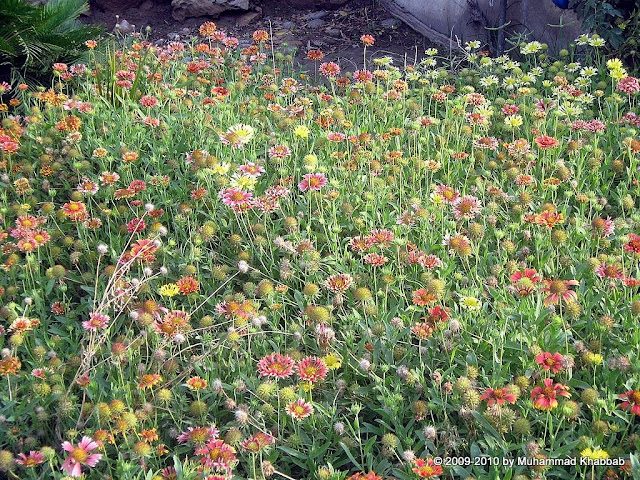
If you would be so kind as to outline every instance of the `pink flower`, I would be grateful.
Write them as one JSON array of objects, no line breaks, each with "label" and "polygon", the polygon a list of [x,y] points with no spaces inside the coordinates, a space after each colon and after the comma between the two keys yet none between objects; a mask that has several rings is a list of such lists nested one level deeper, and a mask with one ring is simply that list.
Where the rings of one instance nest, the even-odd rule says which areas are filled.
[{"label": "pink flower", "polygon": [[330,132],[327,134],[327,138],[329,141],[336,142],[336,143],[345,140],[346,136],[345,134],[338,132]]},{"label": "pink flower", "polygon": [[284,145],[277,145],[269,149],[269,157],[272,158],[283,159],[288,157],[291,155],[291,151],[288,146]]},{"label": "pink flower", "polygon": [[19,454],[15,461],[19,464],[25,467],[33,467],[44,462],[44,455],[39,451],[30,451],[28,456],[23,453]]},{"label": "pink flower", "polygon": [[544,135],[542,135],[535,138],[535,142],[540,149],[545,150],[551,148],[557,147],[559,145],[559,141],[557,139]]},{"label": "pink flower", "polygon": [[209,426],[207,427],[188,427],[187,431],[181,433],[177,438],[178,442],[182,443],[186,443],[203,444],[208,443],[218,438],[218,429],[214,426]]},{"label": "pink flower", "polygon": [[623,247],[624,250],[632,253],[636,255],[640,254],[640,235],[632,233],[628,235],[628,241]]},{"label": "pink flower", "polygon": [[370,253],[364,256],[364,262],[369,265],[376,266],[381,266],[387,263],[388,259],[386,256],[375,253]]},{"label": "pink flower", "polygon": [[324,284],[326,288],[335,293],[339,293],[344,292],[353,284],[353,278],[348,274],[337,274],[333,275],[326,280]]},{"label": "pink flower", "polygon": [[430,270],[440,268],[442,265],[442,260],[435,255],[431,254],[427,254],[422,251],[409,251],[408,262],[411,264],[418,264]]},{"label": "pink flower", "polygon": [[519,107],[516,106],[516,105],[508,104],[503,107],[502,108],[502,112],[506,115],[511,115],[515,114],[519,111]]},{"label": "pink flower", "polygon": [[257,367],[259,375],[278,379],[282,378],[286,378],[292,375],[294,370],[295,362],[291,357],[277,353],[273,353],[264,357],[258,362]]},{"label": "pink flower", "polygon": [[619,395],[619,398],[625,400],[620,406],[624,410],[630,409],[631,414],[640,415],[640,390],[631,390]]},{"label": "pink flower", "polygon": [[315,357],[307,357],[298,363],[297,368],[298,376],[303,380],[312,383],[324,379],[327,373],[327,369],[326,365],[322,359]]},{"label": "pink flower", "polygon": [[385,247],[389,247],[391,243],[394,239],[394,233],[386,229],[373,229],[370,234],[366,238],[367,241],[371,241],[371,243],[381,245]]},{"label": "pink flower", "polygon": [[535,269],[527,268],[521,271],[518,271],[511,275],[510,279],[516,292],[521,296],[526,296],[532,293],[535,289],[536,284],[542,280],[542,276],[538,275]]},{"label": "pink flower", "polygon": [[487,406],[491,406],[495,404],[502,405],[506,403],[515,403],[517,399],[513,393],[509,393],[508,388],[498,388],[494,389],[490,388],[487,388],[480,398],[483,400],[487,400]]},{"label": "pink flower", "polygon": [[597,217],[591,223],[593,234],[602,238],[607,237],[614,233],[615,227],[613,220],[609,217],[605,218]]},{"label": "pink flower", "polygon": [[202,456],[200,460],[202,465],[207,468],[222,471],[230,475],[232,469],[237,460],[235,448],[220,439],[215,439],[200,447],[195,450],[195,454]]},{"label": "pink flower", "polygon": [[631,77],[625,77],[619,81],[617,86],[618,90],[622,91],[628,94],[632,94],[640,92],[640,83],[637,78]]},{"label": "pink flower", "polygon": [[62,466],[62,470],[72,477],[80,477],[82,474],[82,466],[94,467],[99,462],[103,455],[98,453],[90,454],[91,451],[98,448],[100,446],[90,437],[84,436],[77,446],[74,445],[67,441],[62,444],[62,448],[66,451],[70,453],[70,455],[64,462]]},{"label": "pink flower", "polygon": [[354,80],[358,83],[365,83],[372,80],[373,79],[373,75],[370,71],[366,70],[356,70],[353,74],[353,76]]},{"label": "pink flower", "polygon": [[567,302],[577,300],[577,293],[569,288],[571,286],[576,286],[580,283],[576,280],[560,280],[544,279],[547,285],[542,291],[549,294],[544,301],[545,306],[558,304],[561,301]]},{"label": "pink flower", "polygon": [[326,185],[327,181],[326,177],[321,173],[316,173],[312,174],[310,173],[304,175],[302,181],[298,185],[299,189],[304,192],[308,190],[312,191],[315,190],[319,190]]},{"label": "pink flower", "polygon": [[314,411],[313,406],[302,399],[298,399],[298,400],[289,404],[286,408],[287,413],[294,419],[301,420],[311,415]]},{"label": "pink flower", "polygon": [[617,279],[621,280],[625,277],[624,272],[620,266],[613,264],[602,263],[595,269],[595,273],[599,278]]},{"label": "pink flower", "polygon": [[146,228],[146,224],[142,218],[135,218],[128,223],[127,222],[126,227],[129,233],[137,233],[145,229]]},{"label": "pink flower", "polygon": [[235,210],[241,210],[246,206],[250,206],[253,198],[252,192],[248,192],[238,189],[228,188],[220,191],[219,196],[222,200],[224,204],[230,207]]},{"label": "pink flower", "polygon": [[249,162],[244,164],[239,167],[239,170],[248,176],[256,178],[265,172],[265,168],[264,167],[253,162]]},{"label": "pink flower", "polygon": [[110,319],[108,315],[101,314],[96,312],[90,312],[90,319],[82,323],[84,330],[90,330],[94,331],[98,330],[102,330],[106,328]]},{"label": "pink flower", "polygon": [[571,398],[571,394],[568,391],[567,387],[559,383],[554,384],[554,380],[550,378],[543,380],[543,386],[536,386],[531,393],[531,399],[534,400],[534,407],[537,409],[549,411],[557,407],[558,405],[557,396],[563,396],[567,398]]},{"label": "pink flower", "polygon": [[473,219],[480,213],[481,207],[480,201],[476,197],[469,195],[465,195],[467,196],[457,198],[452,204],[454,211],[454,215],[457,220],[464,219]]},{"label": "pink flower", "polygon": [[437,195],[441,196],[446,203],[453,204],[459,197],[459,193],[453,188],[446,185],[437,185],[435,191]]},{"label": "pink flower", "polygon": [[563,366],[562,367],[563,356],[559,353],[553,354],[549,352],[544,352],[536,355],[536,362],[546,371],[551,370],[554,374],[562,370]]},{"label": "pink flower", "polygon": [[145,107],[153,107],[157,105],[158,103],[158,99],[151,95],[146,95],[140,98],[140,104]]},{"label": "pink flower", "polygon": [[326,62],[319,65],[319,69],[322,74],[327,77],[334,78],[340,74],[340,67],[336,63],[332,62]]}]

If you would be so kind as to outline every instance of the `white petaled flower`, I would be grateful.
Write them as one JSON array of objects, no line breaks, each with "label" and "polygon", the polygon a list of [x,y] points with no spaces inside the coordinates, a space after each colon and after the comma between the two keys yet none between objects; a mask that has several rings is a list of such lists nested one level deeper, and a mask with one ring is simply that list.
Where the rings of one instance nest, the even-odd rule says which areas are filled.
[{"label": "white petaled flower", "polygon": [[107,253],[108,251],[108,246],[104,244],[101,244],[97,246],[97,252],[101,255],[103,255]]},{"label": "white petaled flower", "polygon": [[435,440],[435,439],[437,435],[437,431],[435,427],[433,426],[428,426],[424,428],[423,432],[426,438],[430,440]]},{"label": "white petaled flower", "polygon": [[242,273],[247,273],[249,270],[249,265],[246,261],[242,260],[238,262],[237,266],[238,270]]},{"label": "white petaled flower", "polygon": [[402,455],[403,460],[404,460],[407,462],[413,462],[416,458],[416,456],[414,452],[410,450],[405,450]]},{"label": "white petaled flower", "polygon": [[234,416],[237,422],[241,424],[245,424],[248,423],[249,417],[248,413],[241,409],[239,409],[234,412]]},{"label": "white petaled flower", "polygon": [[219,379],[214,379],[214,381],[212,383],[212,387],[214,391],[218,393],[222,393],[223,391],[223,384],[221,380]]}]

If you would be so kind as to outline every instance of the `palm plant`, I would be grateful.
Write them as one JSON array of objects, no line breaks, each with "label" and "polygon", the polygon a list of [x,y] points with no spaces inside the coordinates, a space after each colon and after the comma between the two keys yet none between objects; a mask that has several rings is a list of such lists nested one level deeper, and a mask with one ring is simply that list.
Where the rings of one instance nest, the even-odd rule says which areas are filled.
[{"label": "palm plant", "polygon": [[71,63],[82,56],[85,41],[94,37],[100,33],[99,27],[82,25],[77,18],[89,8],[86,0],[51,0],[47,5],[31,5],[22,0],[0,0],[0,74],[9,75],[16,75],[37,80],[43,80],[50,74],[53,63],[60,62]]}]

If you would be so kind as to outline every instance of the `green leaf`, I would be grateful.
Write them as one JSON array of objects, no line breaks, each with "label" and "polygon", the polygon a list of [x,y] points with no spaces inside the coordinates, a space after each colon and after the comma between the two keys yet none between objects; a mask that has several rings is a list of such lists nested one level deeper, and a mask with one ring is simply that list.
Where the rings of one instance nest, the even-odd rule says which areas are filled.
[{"label": "green leaf", "polygon": [[352,454],[349,449],[343,442],[339,442],[340,447],[341,447],[349,458],[356,468],[356,469],[363,470],[363,468],[360,463],[356,460]]},{"label": "green leaf", "polygon": [[293,456],[293,457],[305,460],[309,457],[309,456],[288,447],[283,446],[279,446],[278,449],[281,450],[289,455]]}]

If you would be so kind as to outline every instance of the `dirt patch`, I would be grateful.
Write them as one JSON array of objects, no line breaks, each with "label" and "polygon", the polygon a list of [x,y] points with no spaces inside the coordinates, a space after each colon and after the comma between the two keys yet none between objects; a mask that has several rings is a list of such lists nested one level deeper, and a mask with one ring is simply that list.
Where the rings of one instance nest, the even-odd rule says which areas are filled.
[{"label": "dirt patch", "polygon": [[[149,39],[155,42],[178,40],[188,40],[197,33],[198,27],[207,20],[214,20],[220,29],[242,41],[250,38],[256,29],[271,31],[275,48],[297,48],[296,59],[306,67],[310,66],[305,56],[309,49],[321,49],[327,60],[339,62],[342,68],[351,71],[362,67],[362,44],[359,39],[362,34],[372,34],[376,40],[375,45],[367,49],[367,57],[391,56],[395,65],[411,64],[423,57],[424,49],[434,46],[426,38],[396,19],[381,6],[379,2],[370,0],[353,0],[342,7],[334,10],[300,9],[292,8],[287,0],[269,0],[261,3],[261,11],[226,13],[215,19],[206,17],[192,18],[179,22],[172,18],[170,0],[147,0],[139,8],[123,10],[120,14],[120,20],[126,19],[128,23],[136,25],[136,30],[144,32],[147,26],[151,27]],[[97,5],[92,5],[91,14],[84,18],[84,22],[103,24],[108,32],[112,30],[116,22],[115,13],[102,11]]]}]

